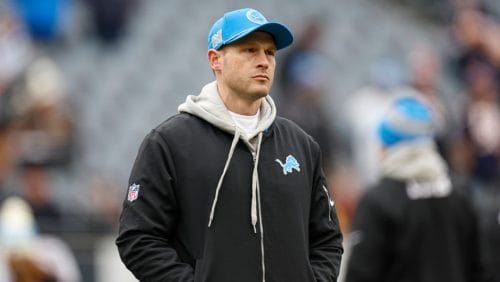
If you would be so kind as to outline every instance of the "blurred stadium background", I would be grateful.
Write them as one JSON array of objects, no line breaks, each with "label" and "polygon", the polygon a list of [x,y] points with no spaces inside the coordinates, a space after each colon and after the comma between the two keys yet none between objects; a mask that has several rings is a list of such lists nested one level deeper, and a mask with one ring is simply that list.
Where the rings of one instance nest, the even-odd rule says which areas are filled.
[{"label": "blurred stadium background", "polygon": [[[364,169],[356,166],[356,150],[353,113],[361,120],[367,118],[363,108],[350,112],[354,95],[367,85],[378,84],[386,89],[411,83],[412,78],[410,54],[416,49],[432,50],[440,67],[436,73],[438,98],[450,119],[443,143],[444,153],[459,178],[479,186],[498,187],[499,135],[485,137],[494,148],[487,166],[497,168],[485,181],[475,175],[464,151],[452,140],[461,140],[464,123],[467,86],[458,66],[464,47],[458,42],[454,27],[458,9],[474,9],[489,23],[488,28],[480,29],[481,36],[497,40],[490,45],[500,47],[500,29],[497,24],[500,13],[500,2],[494,0],[484,1],[382,0],[372,1],[308,0],[241,1],[237,0],[189,1],[131,0],[2,0],[0,6],[0,191],[3,198],[13,194],[23,197],[32,205],[39,232],[53,235],[67,245],[74,256],[82,281],[125,281],[131,276],[119,263],[113,243],[117,225],[117,219],[126,190],[128,176],[141,140],[152,128],[176,112],[178,106],[188,94],[197,94],[202,86],[213,79],[206,58],[206,38],[212,23],[228,10],[250,6],[263,12],[269,20],[277,20],[288,25],[296,35],[296,43],[311,33],[309,22],[314,21],[320,24],[321,33],[314,50],[322,59],[298,74],[311,79],[319,87],[324,115],[322,124],[336,137],[325,143],[332,144],[332,165],[329,169],[334,196],[338,196],[339,212],[347,240],[349,218],[355,205],[355,199],[370,180],[368,176],[355,177]],[[278,70],[277,79],[272,95],[285,106],[287,74]],[[500,67],[500,50],[486,59],[498,80]],[[498,113],[498,89],[496,89],[496,116],[488,120],[489,128],[500,132]],[[292,51],[287,50],[277,55],[279,66]],[[498,211],[499,200],[488,204]],[[496,222],[500,226],[500,213]]]}]

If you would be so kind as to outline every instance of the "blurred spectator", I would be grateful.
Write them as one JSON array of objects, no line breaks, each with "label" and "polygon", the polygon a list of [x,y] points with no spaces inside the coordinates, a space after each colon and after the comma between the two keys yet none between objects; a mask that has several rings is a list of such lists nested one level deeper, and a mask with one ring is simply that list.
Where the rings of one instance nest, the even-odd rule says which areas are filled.
[{"label": "blurred spectator", "polygon": [[131,16],[136,7],[137,1],[133,0],[109,0],[105,1],[97,0],[85,0],[88,4],[91,10],[97,36],[105,42],[112,43],[119,39],[124,33]]},{"label": "blurred spectator", "polygon": [[0,209],[0,247],[2,251],[0,253],[0,277],[1,281],[10,282],[45,282],[49,281],[66,282],[76,282],[81,281],[80,272],[78,268],[73,254],[64,242],[55,236],[43,235],[39,235],[36,230],[36,222],[28,204],[21,199],[16,197],[12,197],[7,199]]},{"label": "blurred spectator", "polygon": [[11,174],[13,173],[15,165],[16,156],[15,152],[13,148],[12,141],[10,135],[10,129],[6,126],[0,124],[0,186],[0,204],[8,196],[9,192],[7,189],[7,181]]},{"label": "blurred spectator", "polygon": [[39,40],[48,41],[56,39],[62,34],[64,27],[65,17],[69,9],[70,0],[9,0],[14,8],[17,14],[22,20],[27,29],[34,40]]},{"label": "blurred spectator", "polygon": [[280,90],[277,102],[282,116],[290,119],[295,122],[300,126],[318,142],[322,151],[325,171],[328,175],[333,164],[333,151],[335,147],[333,124],[325,111],[325,95],[331,94],[332,90],[327,88],[327,84],[331,75],[329,69],[328,58],[319,51],[318,45],[321,38],[324,26],[323,22],[315,18],[311,18],[306,22],[305,27],[301,34],[297,38],[297,40],[282,60],[283,64],[278,82],[280,85]]},{"label": "blurred spectator", "polygon": [[387,112],[379,126],[378,132],[383,148],[380,168],[382,177],[375,187],[368,190],[362,197],[357,208],[351,235],[352,250],[347,269],[346,282],[369,281],[410,281],[435,282],[452,281],[457,282],[468,281],[472,282],[487,281],[480,254],[478,222],[474,209],[465,196],[452,183],[447,173],[446,164],[437,151],[433,139],[433,129],[432,112],[425,102],[416,97],[404,96],[396,99]]},{"label": "blurred spectator", "polygon": [[466,67],[465,74],[465,80],[467,87],[465,95],[467,100],[465,104],[464,119],[461,138],[457,138],[454,144],[454,156],[453,168],[460,173],[464,174],[473,178],[473,180],[479,182],[484,185],[492,185],[498,187],[499,180],[500,144],[500,108],[498,102],[499,93],[494,71],[489,65],[481,61],[469,61]]},{"label": "blurred spectator", "polygon": [[500,251],[500,209],[500,166],[499,162],[500,152],[500,109],[499,105],[500,73],[500,26],[497,19],[488,14],[479,1],[468,1],[462,0],[456,7],[455,17],[453,23],[454,39],[458,50],[455,54],[455,65],[461,85],[465,93],[461,96],[465,99],[463,107],[461,125],[454,141],[451,145],[451,167],[454,172],[470,184],[471,197],[480,216],[481,244],[487,265],[495,271],[495,281],[500,281],[500,259],[498,255]]},{"label": "blurred spectator", "polygon": [[41,233],[47,233],[58,234],[60,231],[62,219],[62,215],[58,205],[54,201],[53,196],[53,192],[51,189],[50,177],[49,173],[44,165],[33,163],[27,163],[23,165],[21,176],[21,195],[27,202],[30,206],[32,210],[34,218]]},{"label": "blurred spectator", "polygon": [[470,5],[458,5],[452,23],[452,33],[455,45],[455,49],[452,59],[452,67],[454,68],[456,76],[461,83],[465,80],[465,70],[470,61],[480,61],[489,65],[495,69],[495,76],[500,77],[500,28],[498,24],[494,19],[490,18],[481,10],[475,4]]},{"label": "blurred spectator", "polygon": [[5,5],[0,4],[0,119],[5,119],[6,111],[5,104],[3,101],[5,92],[12,82],[17,79],[18,75],[23,71],[27,64],[31,61],[32,55],[32,50],[31,43],[28,36],[16,17],[12,14],[12,10],[7,8]]},{"label": "blurred spectator", "polygon": [[74,123],[71,110],[66,100],[66,90],[63,77],[54,63],[48,57],[40,57],[28,66],[23,76],[16,85],[11,88],[7,103],[13,117],[12,126],[15,130],[20,157],[23,162],[29,162],[44,163],[50,165],[68,164],[71,160],[74,142]]},{"label": "blurred spectator", "polygon": [[362,189],[373,185],[378,179],[378,170],[379,148],[380,144],[376,134],[377,126],[381,119],[386,109],[395,96],[394,92],[397,87],[401,86],[404,80],[404,73],[402,65],[395,59],[384,57],[375,62],[370,69],[370,77],[367,84],[363,86],[347,98],[345,116],[346,128],[350,146],[349,150],[351,155],[356,177],[352,178],[357,180]]},{"label": "blurred spectator", "polygon": [[[399,95],[416,95],[425,101],[432,111],[433,119],[433,124],[434,138],[439,152],[443,158],[448,159],[448,140],[450,135],[454,129],[453,119],[451,114],[452,102],[444,103],[444,96],[441,89],[441,80],[442,76],[441,67],[441,58],[433,48],[429,45],[418,43],[410,51],[407,57],[407,61],[409,70],[409,83],[407,87],[398,90]],[[447,103],[448,107],[445,106]]]},{"label": "blurred spectator", "polygon": [[466,100],[464,112],[462,130],[453,144],[453,151],[452,166],[455,172],[464,176],[470,183],[470,192],[476,208],[480,215],[480,225],[482,232],[482,244],[486,261],[495,272],[496,281],[500,281],[500,259],[498,255],[500,248],[500,189],[500,170],[500,111],[500,107],[498,103],[499,92],[494,70],[490,65],[478,60],[470,60],[465,67]]}]

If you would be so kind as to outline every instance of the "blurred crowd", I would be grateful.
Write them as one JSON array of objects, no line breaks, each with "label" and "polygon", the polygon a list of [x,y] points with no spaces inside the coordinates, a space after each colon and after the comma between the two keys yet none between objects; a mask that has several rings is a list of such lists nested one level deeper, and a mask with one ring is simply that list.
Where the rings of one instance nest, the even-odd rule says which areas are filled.
[{"label": "blurred crowd", "polygon": [[[339,120],[332,120],[327,100],[335,91],[329,88],[330,77],[343,70],[332,69],[329,57],[321,46],[323,32],[329,28],[322,17],[305,19],[302,31],[297,29],[295,42],[279,63],[275,92],[279,113],[295,121],[317,140],[324,154],[324,166],[327,171],[343,231],[347,239],[359,196],[378,180],[379,142],[375,137],[375,130],[386,108],[395,97],[411,93],[427,101],[433,111],[436,143],[454,178],[461,183],[473,202],[479,215],[485,261],[498,273],[500,244],[500,17],[479,1],[456,0],[449,3],[453,14],[446,22],[451,49],[437,50],[431,42],[421,42],[408,51],[406,58],[386,56],[367,66],[369,79],[359,82],[359,90],[347,94]],[[96,267],[114,270],[115,250],[103,241],[112,242],[121,206],[122,187],[111,176],[92,176],[83,197],[90,206],[84,211],[62,212],[52,190],[51,177],[54,171],[74,173],[71,169],[78,152],[78,105],[73,102],[64,75],[47,50],[64,48],[71,8],[77,0],[9,0],[0,2],[0,202],[0,281],[124,281],[129,278],[110,278]],[[92,20],[87,32],[105,45],[118,45],[137,4],[134,0],[82,0],[77,3],[86,7]],[[446,74],[453,78],[454,94],[443,91],[443,78]],[[82,243],[81,233],[93,233],[90,242]],[[47,248],[61,255],[50,255]],[[94,253],[103,253],[94,260]]]},{"label": "blurred crowd", "polygon": [[[78,106],[71,102],[68,84],[61,70],[51,56],[49,50],[62,47],[69,36],[69,18],[74,10],[72,6],[81,5],[87,9],[94,25],[88,28],[88,34],[105,44],[117,44],[124,32],[129,15],[133,7],[133,1],[89,1],[52,0],[42,1],[22,0],[0,1],[0,229],[0,281],[93,281],[100,277],[101,281],[106,281],[105,274],[94,266],[94,254],[102,251],[102,257],[109,257],[100,265],[105,266],[115,259],[114,250],[95,247],[112,238],[105,237],[115,232],[121,203],[117,195],[121,195],[115,182],[110,177],[95,175],[88,183],[89,190],[81,196],[89,199],[87,209],[78,208],[76,202],[74,211],[63,211],[53,188],[53,171],[70,171],[77,154],[76,110]],[[82,234],[91,234],[82,240]]]}]

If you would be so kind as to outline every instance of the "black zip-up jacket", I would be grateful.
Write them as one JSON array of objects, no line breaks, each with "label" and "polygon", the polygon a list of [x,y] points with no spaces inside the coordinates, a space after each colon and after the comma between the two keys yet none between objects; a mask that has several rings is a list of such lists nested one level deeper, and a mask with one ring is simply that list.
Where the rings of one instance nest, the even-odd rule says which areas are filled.
[{"label": "black zip-up jacket", "polygon": [[[270,127],[263,132],[258,162],[259,208],[261,219],[255,232],[250,221],[250,208],[252,196],[252,169],[254,165],[254,157],[243,142],[237,143],[222,182],[216,204],[212,224],[208,227],[210,212],[214,201],[217,185],[221,177],[234,136],[198,117],[187,113],[181,113],[171,118],[152,131],[143,141],[131,173],[129,194],[124,203],[120,223],[119,235],[116,241],[122,260],[140,281],[201,281],[230,282],[261,281],[265,270],[265,281],[299,282],[306,281],[336,281],[339,270],[342,251],[342,239],[333,202],[328,192],[326,180],[321,168],[320,150],[318,144],[308,135],[292,122],[278,117]],[[287,161],[288,155],[297,161],[298,167]]]}]

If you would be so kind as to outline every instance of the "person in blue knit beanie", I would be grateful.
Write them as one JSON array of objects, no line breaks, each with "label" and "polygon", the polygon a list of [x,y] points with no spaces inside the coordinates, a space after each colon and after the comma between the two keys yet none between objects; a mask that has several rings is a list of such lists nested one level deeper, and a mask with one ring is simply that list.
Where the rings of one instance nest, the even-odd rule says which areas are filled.
[{"label": "person in blue knit beanie", "polygon": [[430,109],[424,102],[413,96],[396,97],[379,124],[377,133],[381,144],[382,155],[380,163],[381,180],[361,197],[354,218],[350,236],[351,252],[346,271],[346,282],[375,281],[394,282],[399,281],[428,282],[441,282],[445,281],[466,282],[489,281],[481,257],[478,239],[478,221],[471,203],[451,181],[446,164],[437,151],[433,136],[432,125],[433,117]]}]

